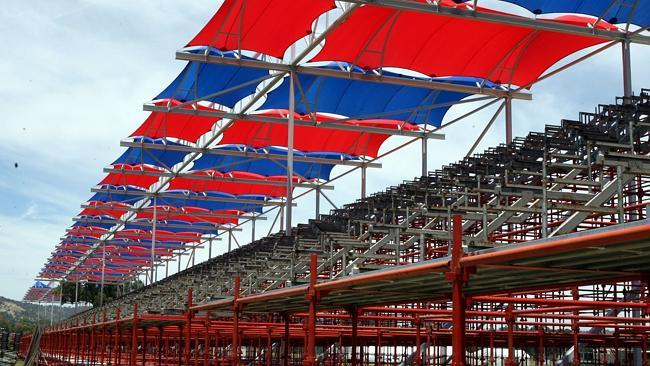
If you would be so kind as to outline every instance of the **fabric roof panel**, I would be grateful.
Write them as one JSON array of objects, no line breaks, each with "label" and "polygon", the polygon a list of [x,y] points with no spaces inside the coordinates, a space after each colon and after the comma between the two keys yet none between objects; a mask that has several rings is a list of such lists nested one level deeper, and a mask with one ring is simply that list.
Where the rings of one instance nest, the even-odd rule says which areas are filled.
[{"label": "fabric roof panel", "polygon": [[[456,18],[443,15],[370,6],[365,6],[357,10],[339,27],[330,34],[324,47],[314,60],[319,61],[343,61],[353,63],[365,69],[374,69],[382,67],[395,67],[417,71],[430,76],[467,76],[487,79],[499,83],[523,86],[535,80],[554,63],[578,50],[605,42],[597,37],[566,34],[499,23],[494,23],[465,18]],[[585,26],[591,21],[587,18],[582,18]],[[575,23],[579,17],[573,17],[570,22]],[[529,50],[545,50],[542,54]]]},{"label": "fabric roof panel", "polygon": [[335,8],[334,0],[226,0],[204,28],[189,42],[187,46],[209,46],[222,50],[236,50],[240,49],[261,52],[281,59],[288,47],[301,38],[311,33],[311,27],[314,20],[319,16],[327,11]]}]

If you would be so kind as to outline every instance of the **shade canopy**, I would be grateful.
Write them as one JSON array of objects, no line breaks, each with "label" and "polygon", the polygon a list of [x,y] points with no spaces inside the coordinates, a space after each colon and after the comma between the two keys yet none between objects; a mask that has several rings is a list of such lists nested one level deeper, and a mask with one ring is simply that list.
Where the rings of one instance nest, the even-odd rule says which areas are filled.
[{"label": "shade canopy", "polygon": [[[256,68],[245,68],[237,66],[213,64],[193,61],[188,63],[174,81],[154,99],[174,99],[182,102],[194,100],[200,97],[204,100],[214,102],[232,108],[238,101],[254,92],[257,86],[265,76],[270,76],[269,71]],[[233,52],[226,52],[194,50],[192,52],[202,52],[228,58],[234,58]],[[242,56],[243,60],[249,57]]]},{"label": "shade canopy", "polygon": [[[133,137],[145,137],[154,140],[162,138],[174,138],[190,142],[194,142],[203,135],[211,131],[215,123],[219,121],[219,118],[177,113],[156,112],[152,112],[149,116],[130,136]],[[153,104],[157,106],[163,106],[171,108],[179,108],[181,102],[177,100],[166,99],[157,101]],[[180,107],[185,110],[214,110],[197,104]]]},{"label": "shade canopy", "polygon": [[[311,123],[318,122],[319,126],[311,125],[294,125],[294,148],[306,153],[327,151],[354,156],[363,156],[376,157],[380,147],[390,135],[360,130],[344,130],[332,128],[328,128],[328,123],[336,122],[337,118],[323,114],[307,115],[296,114],[294,119]],[[268,146],[274,146],[287,147],[288,129],[287,124],[244,120],[236,120],[224,133],[221,142],[223,144],[247,145],[256,148],[262,148]],[[339,124],[364,128],[380,128],[388,130],[396,130],[416,131],[420,129],[412,125],[399,121],[383,119],[374,119],[370,120],[347,120]],[[285,110],[275,110],[257,114],[257,116],[280,118],[287,118],[289,112]]]},{"label": "shade canopy", "polygon": [[[442,119],[451,106],[470,95],[466,93],[431,89],[431,88],[408,86],[345,78],[297,73],[297,84],[300,92],[295,93],[295,111],[302,114],[317,112],[330,113],[361,119],[384,119],[404,121],[413,124],[427,124],[440,127]],[[380,75],[408,80],[428,81],[486,88],[500,88],[493,83],[478,79],[463,77],[435,78],[420,78],[387,71],[383,71]],[[290,83],[286,80],[282,85],[270,93],[261,109],[288,109]],[[379,71],[375,72],[367,72],[360,68],[344,63],[334,63],[320,68],[350,73],[379,75]]]},{"label": "shade canopy", "polygon": [[[345,61],[366,69],[393,67],[417,71],[431,77],[442,76],[466,76],[486,79],[497,83],[523,86],[535,81],[544,71],[563,58],[579,50],[605,41],[597,37],[562,33],[507,24],[447,16],[439,13],[429,13],[383,7],[365,6],[355,11],[346,21],[329,35],[322,51],[315,57],[313,61]],[[588,26],[594,20],[588,17],[571,15],[554,18],[548,21]],[[597,26],[602,29],[617,29],[605,22],[600,22]],[[478,11],[489,11],[483,8]]]},{"label": "shade canopy", "polygon": [[334,0],[226,0],[204,28],[189,42],[187,46],[209,46],[223,50],[245,50],[261,52],[278,58],[282,58],[287,48],[299,39],[309,35],[312,31],[312,24],[319,16],[327,11],[335,8]]},{"label": "shade canopy", "polygon": [[[515,4],[527,9],[535,14],[562,13],[573,13],[589,15],[602,19],[612,24],[631,23],[643,27],[650,25],[650,1],[646,0],[580,0],[498,0]],[[481,5],[483,1],[479,0],[477,4]]]}]

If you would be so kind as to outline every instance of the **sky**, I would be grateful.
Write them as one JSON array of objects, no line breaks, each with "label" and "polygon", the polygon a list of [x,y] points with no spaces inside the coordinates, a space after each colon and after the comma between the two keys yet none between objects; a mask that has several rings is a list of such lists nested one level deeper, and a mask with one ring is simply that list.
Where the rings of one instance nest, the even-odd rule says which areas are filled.
[{"label": "sky", "polygon": [[[21,299],[58,241],[80,210],[80,205],[91,196],[90,189],[104,177],[102,170],[122,152],[119,142],[137,128],[147,115],[141,107],[160,92],[183,69],[184,63],[174,59],[174,52],[197,33],[218,8],[220,1],[212,0],[179,1],[165,0],[61,1],[34,0],[6,2],[0,10],[0,38],[3,48],[0,64],[0,242],[0,296]],[[545,124],[557,124],[563,119],[577,119],[579,111],[591,111],[600,103],[611,103],[622,91],[621,50],[616,46],[533,87],[533,101],[515,101],[513,109],[514,136],[523,136],[530,131],[542,131]],[[428,168],[432,170],[463,158],[497,107],[486,110],[445,130],[445,141],[429,141]],[[368,193],[375,192],[420,175],[420,144],[415,143],[381,160],[382,168],[368,170]],[[355,172],[334,183],[335,189],[326,193],[337,206],[353,201],[360,196],[360,175]],[[650,87],[650,73],[646,72],[650,59],[650,46],[636,46],[632,49],[633,88]],[[299,200],[293,224],[305,222],[314,216],[314,195],[310,194]],[[504,124],[501,116],[479,146],[477,151],[504,142]],[[470,106],[455,106],[445,117],[446,122],[465,113]],[[392,137],[380,150],[387,151],[407,141],[404,137]],[[250,242],[251,230],[247,227],[235,236],[242,245]],[[273,217],[256,228],[258,237],[267,233]],[[196,254],[196,263],[207,259],[207,249]],[[214,253],[224,252],[226,241],[214,247]],[[325,200],[321,200],[323,214],[330,209]],[[336,167],[333,176],[346,170]],[[171,264],[169,274],[175,272],[176,264]]]}]

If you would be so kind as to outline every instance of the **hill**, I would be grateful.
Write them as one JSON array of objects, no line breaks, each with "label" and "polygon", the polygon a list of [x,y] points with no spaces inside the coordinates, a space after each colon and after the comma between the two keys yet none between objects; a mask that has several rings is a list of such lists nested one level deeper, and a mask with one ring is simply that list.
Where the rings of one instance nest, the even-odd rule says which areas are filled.
[{"label": "hill", "polygon": [[41,305],[12,300],[0,296],[0,328],[4,328],[10,332],[19,332],[32,330],[37,323],[44,325],[49,325],[50,319],[54,322],[68,318],[76,313],[87,309],[87,307],[74,307],[54,305]]}]

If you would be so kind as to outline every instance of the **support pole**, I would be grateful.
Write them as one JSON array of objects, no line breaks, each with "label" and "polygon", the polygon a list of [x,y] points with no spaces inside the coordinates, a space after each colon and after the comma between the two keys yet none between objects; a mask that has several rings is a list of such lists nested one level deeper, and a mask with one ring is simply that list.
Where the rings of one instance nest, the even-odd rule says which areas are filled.
[{"label": "support pole", "polygon": [[515,317],[513,311],[513,303],[509,303],[506,312],[507,334],[508,356],[506,360],[505,366],[516,366],[517,364],[515,360],[514,339],[514,335]]},{"label": "support pole", "polygon": [[184,356],[186,365],[190,365],[190,346],[192,331],[191,333],[192,313],[191,308],[193,305],[193,288],[189,288],[187,296],[187,309],[186,320],[184,346]]},{"label": "support pole", "polygon": [[101,275],[100,296],[100,307],[103,306],[104,294],[105,271],[106,265],[106,259],[105,242],[101,242],[102,250],[102,266]]},{"label": "support pole", "polygon": [[289,114],[287,130],[288,130],[287,149],[287,188],[286,211],[286,234],[290,237],[292,229],[292,214],[293,192],[293,177],[294,131],[295,109],[295,91],[294,78],[295,74],[292,70],[289,75],[290,80],[289,101]]},{"label": "support pole", "polygon": [[255,236],[256,220],[254,217],[251,221],[251,243],[255,241]]},{"label": "support pole", "polygon": [[138,311],[138,305],[136,302],[133,306],[133,312],[132,327],[131,334],[132,332],[131,346],[131,350],[130,365],[135,366],[137,362],[137,358],[138,354],[137,349],[137,333]]},{"label": "support pole", "polygon": [[366,165],[362,165],[361,169],[361,197],[362,199],[366,197],[366,173],[367,169]]},{"label": "support pole", "polygon": [[318,258],[316,254],[311,254],[310,261],[310,284],[307,296],[309,303],[309,308],[307,336],[307,340],[304,353],[303,365],[310,366],[315,366],[316,364],[315,340],[316,336],[316,308],[318,299],[318,295],[315,289],[318,269]]},{"label": "support pole", "polygon": [[512,97],[508,96],[505,100],[505,119],[506,127],[505,125],[506,135],[506,143],[509,144],[511,143],[513,138],[512,123]]},{"label": "support pole", "polygon": [[283,366],[288,366],[290,362],[289,346],[290,338],[290,315],[285,313],[284,318],[284,326],[283,349]]},{"label": "support pole", "polygon": [[426,137],[422,137],[422,141],[421,160],[421,175],[423,176],[427,176],[428,172],[427,162],[428,154],[428,140]]},{"label": "support pole", "polygon": [[314,218],[317,219],[319,218],[320,212],[320,198],[321,194],[320,191],[320,186],[316,186],[315,190],[314,188],[315,196],[315,214]]},{"label": "support pole", "polygon": [[233,318],[232,341],[232,365],[236,366],[240,365],[240,352],[241,352],[239,340],[239,306],[237,302],[240,292],[240,277],[238,274],[235,279],[233,294]]},{"label": "support pole", "polygon": [[358,330],[358,309],[353,308],[349,311],[351,315],[352,328],[351,351],[351,366],[358,366],[357,357],[357,352]]},{"label": "support pole", "polygon": [[629,40],[621,42],[622,46],[622,58],[623,76],[624,96],[629,98],[632,94],[632,87],[631,64],[631,44]]},{"label": "support pole", "polygon": [[153,196],[153,211],[152,228],[151,251],[151,276],[150,283],[153,284],[155,276],[154,274],[155,268],[155,250],[156,234],[157,212],[157,196]]},{"label": "support pole", "polygon": [[118,307],[116,311],[116,315],[115,322],[116,327],[114,341],[114,352],[113,352],[115,357],[114,364],[119,366],[120,362],[121,352],[120,345],[121,339],[120,308]]},{"label": "support pole", "polygon": [[462,241],[462,219],[460,215],[453,215],[452,257],[450,267],[450,271],[446,276],[452,283],[452,366],[465,366],[466,359],[465,336],[465,316],[466,300],[463,291],[463,287],[466,280],[465,273],[460,265],[460,260],[463,254]]},{"label": "support pole", "polygon": [[415,364],[416,366],[420,366],[422,365],[421,354],[422,354],[421,349],[421,321],[419,316],[416,316],[415,322],[416,334],[416,345]]}]

